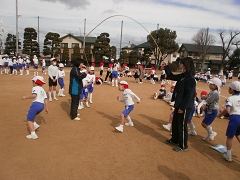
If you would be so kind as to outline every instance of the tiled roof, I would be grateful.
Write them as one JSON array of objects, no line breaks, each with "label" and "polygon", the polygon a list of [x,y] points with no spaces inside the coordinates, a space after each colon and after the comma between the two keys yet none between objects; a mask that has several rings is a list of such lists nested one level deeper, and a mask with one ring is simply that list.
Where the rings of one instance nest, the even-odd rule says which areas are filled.
[{"label": "tiled roof", "polygon": [[[199,52],[199,47],[201,46],[194,44],[185,44],[183,43],[178,52],[180,53],[183,48],[185,48],[187,52]],[[211,54],[222,54],[223,52],[222,46],[216,46],[210,45],[212,46],[206,46],[209,47],[208,53]]]},{"label": "tiled roof", "polygon": [[[70,36],[75,39],[79,41],[84,42],[84,37],[82,36],[75,36],[71,34],[68,34],[60,38],[63,39],[69,36]],[[96,39],[96,37],[86,37],[85,40],[86,45],[90,45],[95,43]]]}]

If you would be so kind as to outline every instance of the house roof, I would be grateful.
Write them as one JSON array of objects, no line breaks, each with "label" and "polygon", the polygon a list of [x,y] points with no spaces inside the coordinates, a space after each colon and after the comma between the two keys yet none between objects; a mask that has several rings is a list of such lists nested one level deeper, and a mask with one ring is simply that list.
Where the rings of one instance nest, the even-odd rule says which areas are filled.
[{"label": "house roof", "polygon": [[[180,53],[184,47],[186,51],[189,52],[199,52],[199,49],[200,45],[192,44],[187,44],[183,43],[180,48],[178,52]],[[221,54],[223,53],[223,49],[222,46],[214,46],[212,45],[207,47],[209,47],[208,53],[211,54]]]},{"label": "house roof", "polygon": [[131,44],[130,47],[126,46],[121,49],[133,49],[137,46],[135,44]]},{"label": "house roof", "polygon": [[146,42],[141,44],[140,44],[135,47],[136,48],[151,48],[151,47],[150,43]]},{"label": "house roof", "polygon": [[[82,36],[75,36],[71,34],[68,34],[60,38],[63,39],[69,36],[70,36],[76,40],[79,41],[84,42],[84,37]],[[85,40],[85,44],[88,45],[94,44],[97,38],[95,37],[86,37]]]}]

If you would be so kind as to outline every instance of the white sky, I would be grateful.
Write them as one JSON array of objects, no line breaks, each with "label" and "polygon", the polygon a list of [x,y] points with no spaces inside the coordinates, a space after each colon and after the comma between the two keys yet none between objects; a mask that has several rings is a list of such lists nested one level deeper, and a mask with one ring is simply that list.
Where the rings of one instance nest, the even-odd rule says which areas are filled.
[{"label": "white sky", "polygon": [[[18,0],[18,14],[22,16],[19,19],[19,33],[20,39],[23,39],[24,28],[29,27],[38,28],[38,15],[40,18],[40,46],[42,46],[45,35],[50,31],[59,33],[61,37],[71,32],[75,35],[84,35],[84,19],[86,19],[86,35],[102,21],[110,16],[119,15],[123,15],[128,17],[119,16],[111,18],[104,22],[92,32],[89,36],[97,36],[103,32],[109,32],[111,41],[110,44],[116,46],[118,50],[120,46],[121,21],[123,21],[122,47],[127,46],[129,42],[137,45],[146,42],[146,38],[149,32],[157,29],[157,24],[159,24],[159,28],[167,28],[177,32],[177,41],[179,44],[186,43],[192,43],[191,38],[202,28],[209,28],[210,32],[216,36],[216,45],[220,45],[220,39],[216,32],[220,29],[235,29],[240,30],[240,0],[152,0]],[[16,0],[0,0],[0,19],[2,20],[4,31],[4,41],[6,38],[7,33],[16,33]],[[141,23],[147,30],[147,31],[138,24],[134,21]]]}]

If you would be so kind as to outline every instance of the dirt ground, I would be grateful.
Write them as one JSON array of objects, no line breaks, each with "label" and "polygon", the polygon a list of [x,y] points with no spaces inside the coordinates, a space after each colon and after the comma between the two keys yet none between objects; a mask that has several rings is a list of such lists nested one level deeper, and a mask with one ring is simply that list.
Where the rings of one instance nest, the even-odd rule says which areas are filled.
[{"label": "dirt ground", "polygon": [[[1,92],[0,97],[0,163],[0,180],[23,180],[42,179],[49,180],[86,179],[97,180],[114,179],[119,180],[180,179],[193,180],[211,179],[226,180],[224,179],[239,180],[240,174],[240,145],[235,138],[233,144],[233,161],[229,163],[225,161],[220,153],[209,147],[215,144],[225,144],[225,133],[228,121],[227,119],[214,119],[213,128],[218,134],[213,141],[205,142],[201,140],[206,134],[206,130],[200,126],[202,118],[192,117],[198,136],[189,136],[189,152],[174,152],[171,146],[164,143],[165,139],[170,138],[170,134],[161,126],[167,123],[171,112],[169,105],[158,99],[153,101],[152,94],[161,87],[159,83],[152,85],[146,79],[142,85],[135,83],[133,78],[121,78],[129,82],[130,89],[142,99],[140,104],[135,103],[135,109],[130,113],[135,127],[125,127],[123,133],[117,132],[114,127],[118,124],[120,114],[124,108],[123,104],[117,101],[116,97],[121,96],[121,92],[116,88],[106,84],[100,85],[95,85],[95,90],[93,96],[93,103],[90,108],[79,110],[81,121],[70,121],[69,112],[70,95],[68,95],[69,75],[69,69],[65,68],[66,73],[65,82],[66,86],[65,97],[59,97],[59,101],[49,102],[49,114],[42,113],[35,118],[40,127],[36,132],[40,138],[36,140],[30,140],[25,137],[28,133],[26,122],[26,114],[31,104],[31,100],[21,100],[22,95],[30,95],[32,86],[31,80],[33,72],[28,76],[20,76],[0,75]],[[228,87],[222,87],[221,106],[228,95]],[[202,89],[209,90],[208,85],[201,82],[197,84],[199,95]],[[44,84],[44,88],[47,92],[48,86]],[[166,85],[168,91],[171,85]],[[45,74],[44,79],[48,80]]]}]

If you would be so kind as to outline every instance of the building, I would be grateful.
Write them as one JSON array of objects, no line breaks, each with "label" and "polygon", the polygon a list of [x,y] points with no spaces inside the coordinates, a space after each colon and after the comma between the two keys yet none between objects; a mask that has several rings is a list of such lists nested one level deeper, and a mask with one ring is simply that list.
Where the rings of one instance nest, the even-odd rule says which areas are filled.
[{"label": "building", "polygon": [[[60,46],[61,52],[60,59],[64,61],[62,58],[62,55],[64,47],[68,47],[69,51],[69,61],[71,61],[73,56],[73,50],[75,46],[79,46],[80,48],[80,53],[82,57],[80,58],[86,59],[83,56],[84,37],[82,36],[75,36],[71,34],[67,34],[66,36],[61,37],[62,41]],[[92,50],[93,49],[95,41],[96,41],[96,37],[86,37],[85,40],[85,46],[90,46]],[[90,62],[94,62],[94,57],[91,51],[91,55]]]},{"label": "building", "polygon": [[[205,70],[209,67],[214,73],[214,71],[217,72],[220,70],[222,59],[223,47],[221,46],[207,46],[206,49],[206,54],[205,61],[203,69],[205,69]],[[200,70],[202,66],[202,61],[200,56],[201,54],[201,48],[202,46],[194,44],[184,44],[186,43],[182,44],[179,50],[180,58],[186,57],[190,57],[193,59],[195,66],[197,70]]]}]

